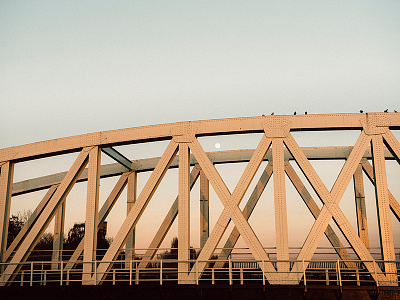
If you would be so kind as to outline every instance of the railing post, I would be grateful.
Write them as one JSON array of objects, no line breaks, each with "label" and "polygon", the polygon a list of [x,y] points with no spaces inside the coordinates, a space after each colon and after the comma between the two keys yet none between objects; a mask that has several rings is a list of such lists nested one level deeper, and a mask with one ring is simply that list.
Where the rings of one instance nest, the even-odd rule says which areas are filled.
[{"label": "railing post", "polygon": [[129,285],[132,285],[132,272],[133,262],[134,261],[130,260],[129,271],[130,269],[129,274]]},{"label": "railing post", "polygon": [[160,261],[160,285],[162,285],[163,281],[162,275],[163,271],[163,263],[161,259]]},{"label": "railing post", "polygon": [[243,285],[243,268],[240,268],[240,284]]},{"label": "railing post", "polygon": [[341,275],[340,271],[340,267],[339,258],[337,261],[338,275],[340,288],[342,286]]},{"label": "railing post", "polygon": [[196,285],[200,284],[199,283],[198,268],[199,267],[195,264],[196,278]]},{"label": "railing post", "polygon": [[329,271],[326,267],[325,271],[326,283],[327,287],[329,284]]},{"label": "railing post", "polygon": [[69,274],[70,270],[68,268],[67,272],[66,285],[69,285]]},{"label": "railing post", "polygon": [[94,271],[94,282],[96,286],[97,284],[97,262],[95,258],[94,263],[94,269],[93,267]]},{"label": "railing post", "polygon": [[116,276],[115,277],[116,273],[115,275],[116,271],[117,270],[113,269],[113,285],[115,285],[115,278]]},{"label": "railing post", "polygon": [[232,263],[230,258],[228,259],[229,271],[229,285],[232,285]]},{"label": "railing post", "polygon": [[358,286],[360,286],[360,279],[359,274],[359,270],[357,267],[356,272],[357,287]]},{"label": "railing post", "polygon": [[[23,286],[24,275],[24,271],[22,271],[21,274],[21,279],[20,286]],[[3,287],[5,285],[3,281]]]},{"label": "railing post", "polygon": [[44,270],[44,286],[46,286],[47,278],[47,270]]},{"label": "railing post", "polygon": [[302,262],[303,273],[304,281],[304,282],[305,287],[307,283],[306,282],[306,272],[304,262],[304,258]]},{"label": "railing post", "polygon": [[63,284],[63,263],[64,262],[60,261],[60,286],[64,285]]},{"label": "railing post", "polygon": [[265,265],[264,264],[264,260],[262,260],[262,269],[261,267],[262,274],[263,286],[265,286],[265,276],[264,269]]},{"label": "railing post", "polygon": [[135,275],[135,281],[136,285],[139,285],[139,269],[137,264],[136,263],[135,270],[136,270]]},{"label": "railing post", "polygon": [[30,286],[34,285],[33,284],[33,262],[31,262],[30,278]]},{"label": "railing post", "polygon": [[214,267],[212,269],[212,284],[214,285],[215,284],[215,280]]}]

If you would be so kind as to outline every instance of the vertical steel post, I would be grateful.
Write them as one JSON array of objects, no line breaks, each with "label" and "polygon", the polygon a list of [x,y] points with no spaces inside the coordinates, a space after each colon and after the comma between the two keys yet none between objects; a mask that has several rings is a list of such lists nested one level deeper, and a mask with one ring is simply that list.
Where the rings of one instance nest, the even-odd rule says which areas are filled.
[{"label": "vertical steel post", "polygon": [[201,169],[200,174],[200,248],[201,250],[204,246],[209,236],[209,182],[203,171]]},{"label": "vertical steel post", "polygon": [[86,217],[85,226],[84,254],[84,258],[83,271],[83,285],[92,285],[96,284],[97,280],[92,280],[93,263],[96,259],[97,239],[98,210],[99,194],[100,170],[100,163],[101,155],[100,148],[96,146],[92,148],[89,152],[88,180],[87,187]]},{"label": "vertical steel post", "polygon": [[389,200],[385,162],[383,139],[381,135],[373,135],[372,140],[373,167],[374,171],[376,197],[381,247],[382,256],[385,262],[384,267],[388,280],[393,284],[397,284],[397,270],[395,262],[395,254],[391,218],[390,213]]},{"label": "vertical steel post", "polygon": [[277,270],[282,281],[282,284],[290,269],[289,259],[288,236],[287,216],[286,199],[285,179],[284,162],[284,157],[283,138],[275,138],[272,142],[273,166],[274,199],[275,215],[276,246],[277,248]]},{"label": "vertical steel post", "polygon": [[52,260],[51,269],[55,270],[58,269],[59,263],[62,259],[62,250],[63,248],[64,230],[65,212],[66,198],[65,200],[60,206],[55,216],[54,229],[53,239],[53,243]]},{"label": "vertical steel post", "polygon": [[[137,173],[135,172],[131,172],[128,177],[127,192],[127,215],[128,215],[136,200],[137,186]],[[135,254],[135,229],[133,229],[131,234],[129,234],[129,235],[126,242],[125,259],[126,257],[125,267],[129,269],[130,263],[134,258]]]},{"label": "vertical steel post", "polygon": [[178,213],[178,284],[188,284],[187,277],[190,265],[189,263],[190,255],[190,179],[190,161],[189,148],[187,143],[179,143],[179,190]]},{"label": "vertical steel post", "polygon": [[9,161],[1,165],[0,172],[0,234],[0,273],[3,272],[4,265],[2,264],[5,260],[5,255],[7,248],[7,241],[9,220],[10,208],[11,204],[12,186],[13,182],[14,164]]},{"label": "vertical steel post", "polygon": [[363,242],[366,247],[369,248],[369,241],[368,232],[367,219],[366,210],[365,197],[363,179],[362,166],[363,165],[359,164],[353,176],[354,185],[355,199],[357,215],[358,233],[360,238]]}]

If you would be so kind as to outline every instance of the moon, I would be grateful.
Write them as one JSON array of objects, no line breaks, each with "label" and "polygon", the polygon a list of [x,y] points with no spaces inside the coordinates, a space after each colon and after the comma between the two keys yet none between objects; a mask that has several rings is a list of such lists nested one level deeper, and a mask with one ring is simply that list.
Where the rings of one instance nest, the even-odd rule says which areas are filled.
[{"label": "moon", "polygon": [[216,149],[219,149],[221,145],[219,144],[221,143],[216,143],[215,146]]}]

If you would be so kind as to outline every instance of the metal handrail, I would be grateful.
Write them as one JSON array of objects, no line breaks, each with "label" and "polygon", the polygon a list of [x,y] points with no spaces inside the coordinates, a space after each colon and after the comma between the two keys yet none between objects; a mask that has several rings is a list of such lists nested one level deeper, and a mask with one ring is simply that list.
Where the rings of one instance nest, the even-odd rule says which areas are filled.
[{"label": "metal handrail", "polygon": [[[2,275],[9,275],[13,282],[0,282],[0,285],[43,285],[56,284],[60,285],[81,284],[88,284],[83,282],[83,264],[92,264],[91,279],[90,284],[99,284],[100,279],[105,283],[110,283],[114,285],[125,282],[137,285],[141,282],[154,282],[162,285],[168,282],[188,283],[197,285],[205,283],[215,284],[223,282],[230,284],[243,284],[254,281],[266,284],[268,276],[273,273],[261,268],[267,261],[257,260],[241,260],[228,258],[222,261],[225,265],[219,269],[212,266],[217,260],[204,260],[206,261],[167,259],[145,261],[150,263],[148,268],[139,268],[139,264],[143,260],[131,260],[128,268],[124,265],[126,261],[93,261],[89,262],[79,261],[75,269],[63,269],[68,261],[60,261],[55,263],[50,261],[34,261],[21,263],[17,273],[7,274],[7,266],[14,263],[2,263],[0,267],[4,270]],[[288,262],[292,267],[296,262],[302,266],[296,269],[292,268],[290,272],[292,277],[289,277],[289,272],[278,271],[280,284],[300,284],[306,285],[324,284],[328,285],[335,284],[341,287],[345,285],[398,285],[398,282],[390,282],[390,279],[377,281],[379,264],[388,263],[395,263],[397,267],[396,278],[400,277],[400,261],[365,261],[359,260],[355,261],[357,268],[347,268],[343,260],[300,260],[269,260],[273,263]],[[189,274],[189,270],[184,272],[177,270],[178,263],[186,263],[191,266],[192,277],[186,276],[184,280],[179,274],[184,273]],[[334,263],[336,267],[330,268],[310,268],[306,267],[313,262]],[[97,266],[102,263],[111,263],[111,268],[104,274],[98,274]],[[366,263],[373,263],[374,269],[371,273],[361,266]],[[259,267],[243,267],[245,263],[256,263]],[[202,272],[199,268],[199,263],[205,263],[206,267]]]}]

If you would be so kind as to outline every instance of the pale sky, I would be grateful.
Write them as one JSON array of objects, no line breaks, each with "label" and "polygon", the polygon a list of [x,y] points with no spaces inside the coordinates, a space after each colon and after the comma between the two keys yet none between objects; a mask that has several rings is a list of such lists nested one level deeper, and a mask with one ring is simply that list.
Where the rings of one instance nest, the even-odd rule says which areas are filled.
[{"label": "pale sky", "polygon": [[[274,114],[313,113],[338,113],[357,112],[361,109],[367,112],[400,109],[400,2],[395,1],[105,1],[0,1],[0,100],[1,106],[0,149],[39,141],[99,131],[171,122]],[[221,144],[220,150],[257,147],[257,140],[214,138],[204,145],[209,152],[217,142]],[[51,164],[38,162],[34,171],[16,173],[16,180],[20,180],[53,172]],[[162,151],[152,153],[147,146],[133,153],[129,159],[161,155]],[[358,135],[338,136],[332,145],[352,145]],[[173,201],[175,191],[168,189]],[[59,170],[68,170],[68,165]],[[320,142],[313,141],[305,146]]]}]

